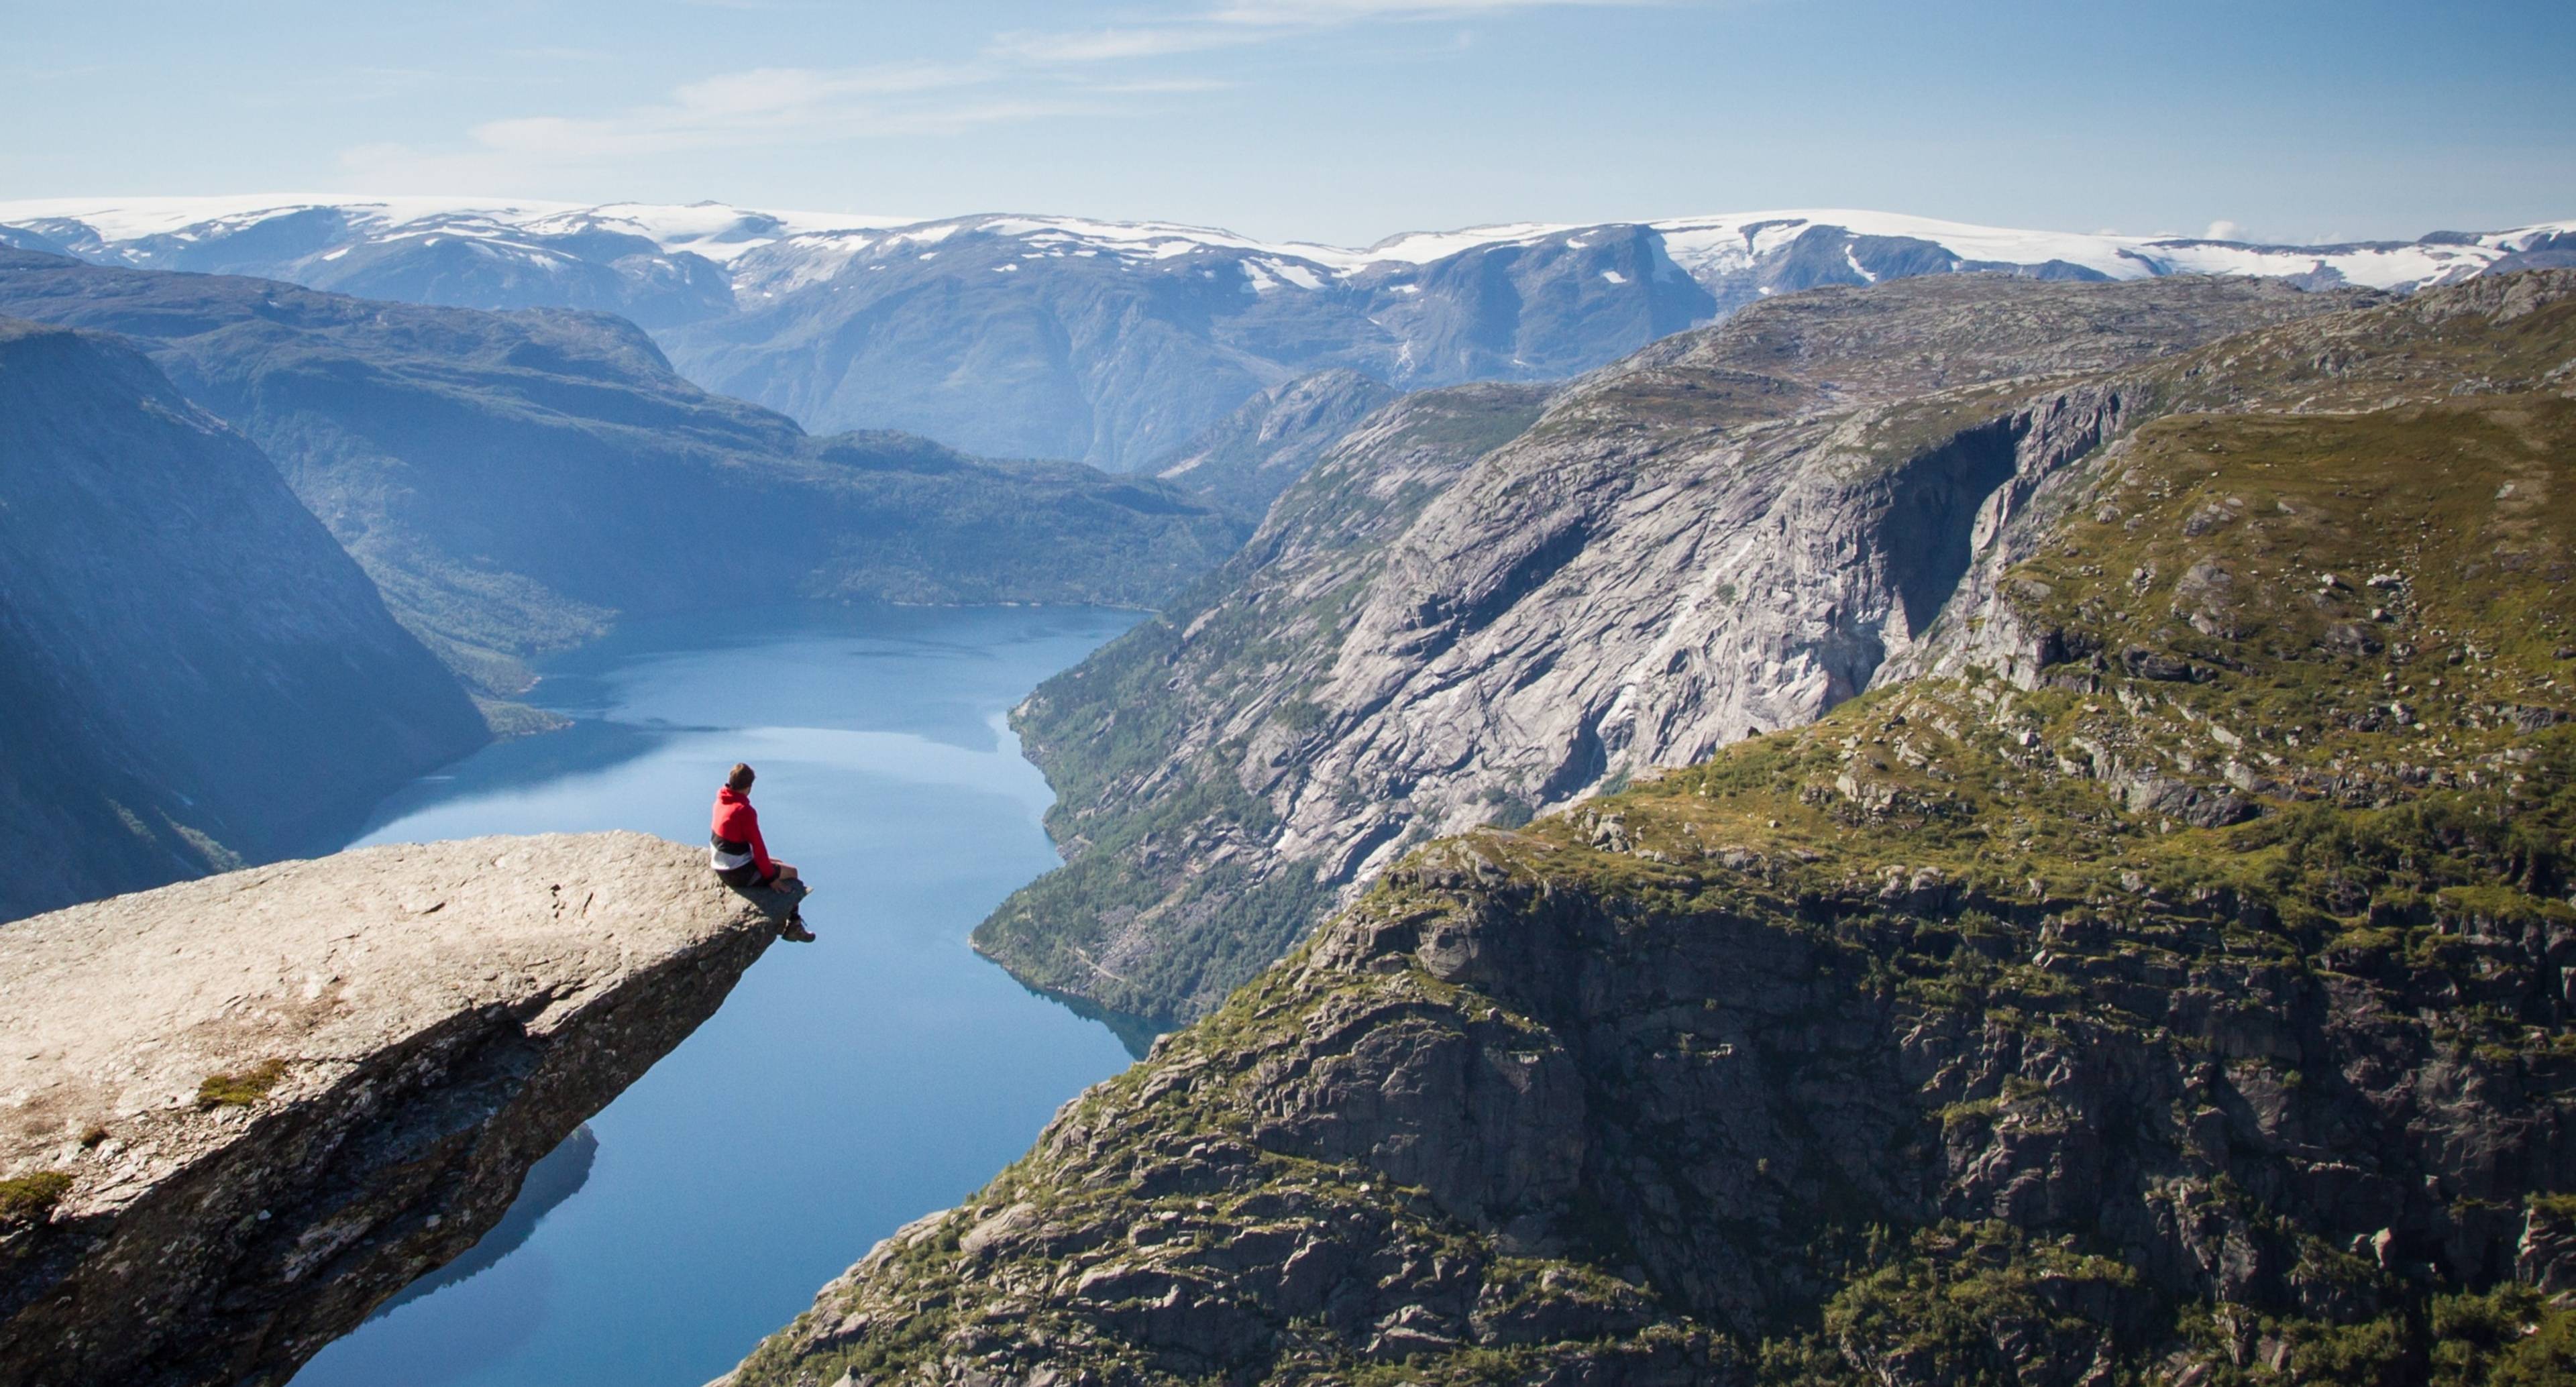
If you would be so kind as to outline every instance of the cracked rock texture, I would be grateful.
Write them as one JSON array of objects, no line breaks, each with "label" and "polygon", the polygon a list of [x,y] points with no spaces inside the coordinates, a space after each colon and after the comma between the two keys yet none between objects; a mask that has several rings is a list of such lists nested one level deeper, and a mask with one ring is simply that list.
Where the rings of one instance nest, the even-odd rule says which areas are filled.
[{"label": "cracked rock texture", "polygon": [[19,1385],[277,1383],[411,1280],[462,1253],[506,1211],[528,1169],[704,1021],[776,935],[773,902],[714,882],[699,851],[634,833],[381,846],[243,871],[34,917],[0,934],[0,1382]]},{"label": "cracked rock texture", "polygon": [[[1374,414],[1281,499],[1248,549],[1153,620],[1042,687],[1019,712],[1024,738],[1061,793],[1049,820],[1070,865],[1011,899],[978,933],[978,945],[1028,980],[1129,1012],[1182,1019],[1204,1011],[1429,835],[1528,817],[1757,732],[1804,723],[1864,689],[1923,642],[1960,583],[2041,484],[2144,416],[2122,372],[2232,334],[2378,301],[2360,293],[2303,293],[2272,282],[2200,279],[2084,285],[1969,274],[1810,292],[1760,302],[1716,327],[1671,337],[1552,396],[1541,414],[1491,409],[1469,424],[1449,391]],[[1437,428],[1406,417],[1437,404],[1453,417]]]}]

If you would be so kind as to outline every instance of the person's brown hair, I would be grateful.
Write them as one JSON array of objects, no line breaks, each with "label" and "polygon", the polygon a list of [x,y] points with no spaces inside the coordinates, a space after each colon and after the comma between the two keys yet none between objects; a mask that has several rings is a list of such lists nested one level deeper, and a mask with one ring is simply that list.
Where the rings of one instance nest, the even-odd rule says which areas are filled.
[{"label": "person's brown hair", "polygon": [[736,763],[731,769],[726,780],[727,787],[738,793],[746,792],[753,784],[756,773],[745,763]]}]

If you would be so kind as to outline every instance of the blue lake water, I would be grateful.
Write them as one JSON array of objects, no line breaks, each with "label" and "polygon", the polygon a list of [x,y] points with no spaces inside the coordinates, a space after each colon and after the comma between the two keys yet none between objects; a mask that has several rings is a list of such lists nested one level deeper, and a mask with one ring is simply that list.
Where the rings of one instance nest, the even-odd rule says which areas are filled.
[{"label": "blue lake water", "polygon": [[294,1387],[699,1387],[808,1305],[814,1291],[901,1223],[959,1201],[1022,1151],[1061,1102],[1130,1062],[1112,1031],[1022,987],[967,948],[968,931],[1007,894],[1057,863],[1039,823],[1051,794],[1002,721],[1009,706],[1136,620],[1108,611],[801,608],[706,619],[630,623],[608,640],[550,663],[534,701],[579,719],[573,730],[496,745],[394,796],[356,842],[423,841],[487,834],[627,828],[703,843],[711,796],[732,761],[753,763],[764,832],[777,858],[797,864],[816,885],[804,911],[818,944],[773,946],[711,1021],[589,1124],[590,1136],[540,1167],[512,1220],[456,1269],[491,1264],[402,1301],[311,1361]]}]

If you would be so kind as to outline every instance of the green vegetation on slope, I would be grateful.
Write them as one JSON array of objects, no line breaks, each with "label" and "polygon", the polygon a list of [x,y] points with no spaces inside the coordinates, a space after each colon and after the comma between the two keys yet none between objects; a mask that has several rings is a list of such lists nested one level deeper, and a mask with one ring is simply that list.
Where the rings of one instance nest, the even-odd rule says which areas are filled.
[{"label": "green vegetation on slope", "polygon": [[196,1098],[197,1105],[202,1111],[223,1107],[250,1107],[264,1099],[289,1072],[285,1061],[272,1058],[241,1072],[211,1074],[202,1080]]},{"label": "green vegetation on slope", "polygon": [[[2182,388],[2156,389],[2152,364],[2244,328],[2319,317],[2372,299],[2209,280],[2133,285],[2046,285],[1973,276],[1778,299],[1547,394],[1433,391],[1379,412],[1279,503],[1259,536],[1158,625],[1111,646],[1031,699],[1021,724],[1060,793],[1051,825],[1075,867],[1007,906],[982,932],[988,952],[1048,988],[1183,1019],[1204,1013],[1298,931],[1242,885],[1312,877],[1339,898],[1435,830],[1522,821],[1664,759],[1685,759],[1748,727],[1802,720],[1869,679],[1896,639],[1919,635],[1951,590],[1989,491],[2054,448],[2069,462]],[[1224,782],[1265,806],[1257,821],[1228,817],[1201,786]]]},{"label": "green vegetation on slope", "polygon": [[348,831],[383,794],[488,740],[474,706],[430,652],[400,627],[363,571],[287,487],[268,458],[187,399],[146,358],[115,338],[0,318],[0,834],[30,846],[0,884],[0,921],[291,854]]},{"label": "green vegetation on slope", "polygon": [[229,422],[266,452],[298,496],[370,575],[399,619],[481,692],[505,699],[528,686],[527,658],[594,639],[617,617],[809,599],[927,604],[978,603],[1153,604],[1212,567],[1242,538],[1242,523],[1164,484],[1073,464],[973,458],[911,435],[870,432],[811,438],[786,417],[704,391],[677,376],[639,329],[607,315],[545,310],[503,313],[370,302],[255,279],[118,270],[0,248],[0,312],[123,333],[143,347],[191,400]]},{"label": "green vegetation on slope", "polygon": [[[1890,688],[1562,815],[1431,844],[1300,950],[1060,1116],[1031,1153],[963,1207],[905,1229],[745,1362],[735,1384],[1019,1380],[1043,1371],[1064,1382],[1759,1382],[1769,1384],[2534,1383],[2576,1376],[2576,1171],[2560,1137],[2575,1110],[2576,652],[2563,629],[2576,562],[2576,411],[2561,394],[2525,390],[2306,417],[2168,417],[2107,458],[2049,546],[2006,574],[1993,620],[2025,631],[2049,659],[2020,683],[1979,667]],[[2565,299],[2545,325],[2576,361]]]},{"label": "green vegetation on slope", "polygon": [[1174,997],[1204,1008],[1286,951],[1331,901],[1307,863],[1249,871],[1223,849],[1265,843],[1278,825],[1262,791],[1247,786],[1256,740],[1315,732],[1304,693],[1344,643],[1351,611],[1383,564],[1385,543],[1435,495],[1439,481],[1529,427],[1547,396],[1537,387],[1480,386],[1422,393],[1380,410],[1279,499],[1247,548],[1178,596],[1166,611],[1040,687],[1012,720],[1057,793],[1046,822],[1069,863],[1011,897],[975,931],[975,945],[1033,984],[1089,998],[1113,1010],[1167,1019]]}]

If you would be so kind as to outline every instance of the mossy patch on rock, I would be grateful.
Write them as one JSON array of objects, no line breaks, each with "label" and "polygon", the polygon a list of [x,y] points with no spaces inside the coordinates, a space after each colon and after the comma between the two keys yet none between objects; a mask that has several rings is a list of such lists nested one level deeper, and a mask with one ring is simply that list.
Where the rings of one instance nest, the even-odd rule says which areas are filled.
[{"label": "mossy patch on rock", "polygon": [[0,1227],[41,1221],[72,1187],[74,1177],[63,1171],[45,1170],[0,1181]]},{"label": "mossy patch on rock", "polygon": [[246,1107],[254,1105],[267,1096],[290,1070],[285,1060],[271,1058],[243,1071],[210,1075],[200,1083],[195,1102],[202,1111],[223,1107]]}]

